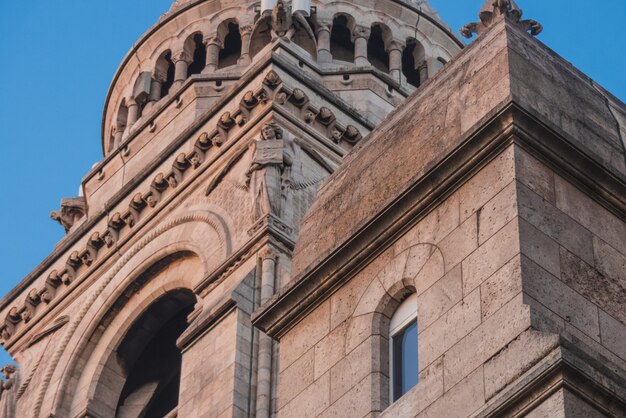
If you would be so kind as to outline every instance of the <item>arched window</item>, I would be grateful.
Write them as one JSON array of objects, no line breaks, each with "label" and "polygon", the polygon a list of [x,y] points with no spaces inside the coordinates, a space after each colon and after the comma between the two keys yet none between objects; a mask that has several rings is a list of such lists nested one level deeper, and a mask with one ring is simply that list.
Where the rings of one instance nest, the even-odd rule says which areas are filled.
[{"label": "arched window", "polygon": [[409,38],[407,41],[407,45],[403,51],[402,60],[402,71],[409,84],[415,87],[419,87],[422,83],[426,81],[425,73],[424,71],[420,72],[420,67],[425,66],[425,52],[423,46],[413,38]]},{"label": "arched window", "polygon": [[[207,58],[207,54],[206,47],[203,42],[203,37],[201,33],[196,33],[190,40],[192,41],[190,46],[192,47],[192,51],[191,55],[193,60],[188,69],[188,76],[201,73],[205,66]],[[187,50],[187,45],[185,47]]]},{"label": "arched window", "polygon": [[354,44],[348,18],[344,15],[339,15],[334,18],[331,34],[330,43],[330,51],[333,59],[348,62],[354,62],[354,54],[355,56]]},{"label": "arched window", "polygon": [[390,396],[391,402],[395,402],[418,383],[418,340],[417,317],[417,298],[416,294],[412,294],[400,304],[391,319],[389,336],[390,346],[390,371],[391,375],[390,388]]},{"label": "arched window", "polygon": [[236,64],[241,56],[242,48],[242,40],[238,23],[232,22],[232,21],[227,23],[226,27],[222,26],[225,30],[224,43],[223,42],[224,47],[220,50],[218,68],[225,68]]},{"label": "arched window", "polygon": [[161,82],[161,96],[159,97],[164,97],[168,95],[170,90],[173,85],[175,77],[175,66],[172,61],[172,55],[170,51],[166,51],[157,61],[155,72],[155,76],[157,80]]},{"label": "arched window", "polygon": [[383,35],[383,28],[379,23],[372,26],[370,35],[367,46],[368,50],[368,60],[373,66],[384,72],[389,72],[389,55],[386,50]]},{"label": "arched window", "polygon": [[124,385],[118,402],[116,416],[167,416],[178,407],[182,360],[181,350],[177,347],[176,342],[188,326],[187,317],[193,311],[196,299],[191,291],[179,290],[170,293],[153,303],[134,323],[127,333],[117,350],[116,361],[126,373]]}]

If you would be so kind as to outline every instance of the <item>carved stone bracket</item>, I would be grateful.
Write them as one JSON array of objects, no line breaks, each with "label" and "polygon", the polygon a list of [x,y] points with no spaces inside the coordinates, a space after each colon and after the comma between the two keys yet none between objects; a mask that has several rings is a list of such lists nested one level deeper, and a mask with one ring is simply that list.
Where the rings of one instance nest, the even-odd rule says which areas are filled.
[{"label": "carved stone bracket", "polygon": [[535,36],[542,32],[543,28],[541,24],[534,20],[522,20],[522,11],[517,5],[514,0],[487,0],[479,12],[479,16],[480,22],[469,23],[462,28],[460,32],[465,38],[471,38],[474,34],[481,35],[499,19],[504,18],[508,19],[524,30]]}]

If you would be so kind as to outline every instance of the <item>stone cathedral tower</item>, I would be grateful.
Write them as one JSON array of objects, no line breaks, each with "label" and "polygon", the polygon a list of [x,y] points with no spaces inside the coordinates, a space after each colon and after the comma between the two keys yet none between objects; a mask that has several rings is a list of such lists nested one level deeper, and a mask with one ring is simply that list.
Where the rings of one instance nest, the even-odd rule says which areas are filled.
[{"label": "stone cathedral tower", "polygon": [[467,49],[424,0],[261,0],[179,0],[132,48],[117,71],[105,102],[102,132],[103,159],[82,179],[83,196],[63,200],[60,210],[51,214],[68,232],[55,250],[0,303],[1,341],[20,367],[5,367],[0,417],[310,417],[623,416],[626,403],[626,106],[533,38],[542,25],[523,16],[512,0],[488,0],[479,15],[480,21],[463,27],[463,35],[480,35]]}]

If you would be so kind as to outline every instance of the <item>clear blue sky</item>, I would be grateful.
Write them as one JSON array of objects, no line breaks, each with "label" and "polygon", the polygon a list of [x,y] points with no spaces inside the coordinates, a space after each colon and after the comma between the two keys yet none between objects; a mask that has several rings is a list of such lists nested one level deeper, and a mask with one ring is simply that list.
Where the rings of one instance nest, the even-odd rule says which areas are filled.
[{"label": "clear blue sky", "polygon": [[[0,54],[4,63],[0,68],[0,176],[1,180],[0,201],[0,295],[4,295],[50,253],[63,234],[62,227],[49,219],[49,212],[58,208],[60,198],[76,196],[82,177],[101,156],[100,133],[102,109],[107,89],[118,65],[135,40],[168,9],[173,0],[38,0],[22,1],[0,0]],[[539,38],[622,100],[626,100],[626,58],[623,29],[626,24],[626,0],[605,0],[600,7],[586,0],[517,0],[527,17],[539,20],[546,28]],[[443,19],[456,31],[464,24],[475,20],[483,0],[430,0]],[[10,358],[0,350],[0,366]]]}]

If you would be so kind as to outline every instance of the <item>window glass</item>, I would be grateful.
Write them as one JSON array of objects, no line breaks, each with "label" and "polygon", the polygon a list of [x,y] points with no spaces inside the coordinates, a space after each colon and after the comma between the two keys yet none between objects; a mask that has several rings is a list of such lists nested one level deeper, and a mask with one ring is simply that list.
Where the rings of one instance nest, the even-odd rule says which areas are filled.
[{"label": "window glass", "polygon": [[417,297],[415,293],[406,298],[396,310],[390,321],[390,366],[391,378],[390,387],[390,398],[393,403],[405,394],[418,383],[418,339],[417,316]]},{"label": "window glass", "polygon": [[418,370],[417,321],[415,319],[402,330],[392,337],[393,363],[394,368],[393,379],[393,401],[395,401],[406,393],[418,383]]}]

